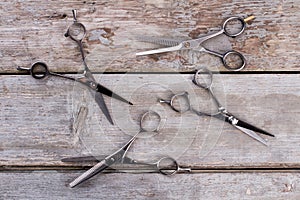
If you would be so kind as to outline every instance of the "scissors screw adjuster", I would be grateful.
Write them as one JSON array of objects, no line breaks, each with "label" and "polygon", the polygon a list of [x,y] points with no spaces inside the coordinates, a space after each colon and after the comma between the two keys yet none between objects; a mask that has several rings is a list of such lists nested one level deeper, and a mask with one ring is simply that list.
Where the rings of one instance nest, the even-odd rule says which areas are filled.
[{"label": "scissors screw adjuster", "polygon": [[223,107],[222,107],[218,108],[218,110],[219,112],[227,114],[228,113],[226,109]]},{"label": "scissors screw adjuster", "polygon": [[184,45],[184,47],[189,48],[190,46],[190,42],[185,42]]},{"label": "scissors screw adjuster", "polygon": [[232,116],[231,116],[228,118],[231,123],[231,124],[236,125],[237,124],[239,120]]},{"label": "scissors screw adjuster", "polygon": [[96,84],[94,82],[90,82],[90,85],[91,87],[96,89]]}]

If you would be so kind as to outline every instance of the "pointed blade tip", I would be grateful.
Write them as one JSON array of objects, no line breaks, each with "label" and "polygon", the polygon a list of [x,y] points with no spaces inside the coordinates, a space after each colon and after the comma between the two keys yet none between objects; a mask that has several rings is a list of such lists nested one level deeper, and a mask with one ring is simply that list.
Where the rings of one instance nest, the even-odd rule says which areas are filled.
[{"label": "pointed blade tip", "polygon": [[72,181],[69,185],[70,188],[74,188],[77,184],[74,184]]},{"label": "pointed blade tip", "polygon": [[70,159],[68,158],[63,158],[62,157],[61,162],[70,162]]},{"label": "pointed blade tip", "polygon": [[268,147],[270,145],[265,141],[261,143],[265,144],[264,145]]}]

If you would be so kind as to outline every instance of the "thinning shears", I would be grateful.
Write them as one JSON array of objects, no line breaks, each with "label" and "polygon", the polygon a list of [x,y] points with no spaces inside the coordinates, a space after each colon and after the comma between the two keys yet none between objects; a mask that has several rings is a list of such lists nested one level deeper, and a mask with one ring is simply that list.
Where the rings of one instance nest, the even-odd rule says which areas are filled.
[{"label": "thinning shears", "polygon": [[[226,19],[222,25],[222,29],[215,33],[210,34],[194,39],[187,40],[181,41],[173,41],[169,39],[145,39],[145,42],[148,42],[165,46],[167,46],[163,48],[157,49],[136,53],[137,56],[147,55],[154,54],[184,50],[191,50],[201,52],[203,52],[214,55],[221,58],[223,64],[228,70],[237,71],[241,70],[246,66],[246,61],[243,55],[237,51],[231,50],[224,53],[219,53],[208,49],[203,46],[204,42],[205,42],[222,34],[224,34],[229,37],[233,38],[242,34],[245,29],[247,20],[251,20],[255,17],[252,16],[246,19],[240,17],[234,16]],[[240,27],[238,30],[232,26],[237,23],[236,22],[240,23]],[[141,36],[141,42],[143,40]]]},{"label": "thinning shears", "polygon": [[50,72],[46,64],[42,62],[37,62],[32,65],[31,68],[27,68],[19,67],[16,69],[21,70],[25,70],[29,71],[33,78],[38,79],[42,79],[50,75],[68,79],[70,80],[75,81],[87,86],[90,89],[91,93],[95,98],[95,100],[98,105],[110,123],[113,124],[113,121],[106,105],[104,99],[102,95],[103,94],[121,101],[132,105],[132,103],[123,98],[102,85],[97,83],[93,75],[89,69],[86,63],[85,58],[82,42],[86,34],[86,30],[85,26],[77,21],[76,14],[76,10],[72,10],[74,20],[73,24],[69,27],[65,36],[69,37],[76,42],[79,47],[81,54],[84,66],[83,76],[76,78],[59,74],[58,73]]},{"label": "thinning shears", "polygon": [[[183,113],[187,111],[191,111],[199,116],[206,116],[213,117],[226,122],[230,124],[244,133],[265,145],[268,143],[261,137],[254,132],[256,132],[273,137],[275,137],[274,135],[265,131],[246,122],[239,119],[232,114],[227,111],[226,108],[221,105],[217,98],[212,91],[212,87],[213,75],[211,71],[205,68],[202,68],[196,72],[193,79],[193,83],[199,87],[205,89],[212,99],[213,102],[216,106],[218,111],[216,113],[212,113],[202,112],[195,109],[191,107],[189,97],[187,92],[182,93],[173,95],[170,100],[166,100],[160,99],[160,103],[167,103],[175,112]],[[185,102],[178,105],[178,101]]]},{"label": "thinning shears", "polygon": [[[144,113],[140,120],[140,131],[131,138],[124,146],[95,165],[87,171],[82,174],[68,185],[72,188],[82,183],[96,175],[106,169],[112,165],[117,163],[124,164],[130,164],[145,165],[153,167],[159,172],[164,175],[172,175],[180,171],[191,171],[191,168],[181,168],[175,159],[167,156],[160,159],[156,162],[152,163],[140,162],[132,159],[126,156],[127,153],[130,148],[135,140],[137,139],[138,135],[144,132],[151,132],[158,133],[159,128],[161,120],[161,118],[159,114],[153,111],[149,111]],[[86,158],[82,157],[80,158],[70,159],[64,159],[65,161],[72,160],[89,160],[90,157]]]}]

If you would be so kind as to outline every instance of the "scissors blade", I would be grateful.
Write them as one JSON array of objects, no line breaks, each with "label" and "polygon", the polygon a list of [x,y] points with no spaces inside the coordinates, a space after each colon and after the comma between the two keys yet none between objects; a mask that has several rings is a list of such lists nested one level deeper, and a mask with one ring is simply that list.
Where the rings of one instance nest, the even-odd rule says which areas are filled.
[{"label": "scissors blade", "polygon": [[130,139],[124,146],[97,164],[88,170],[78,177],[68,185],[72,188],[85,181],[91,178],[97,174],[101,172],[110,166],[116,163],[121,161],[121,164],[128,150],[136,139],[139,133],[138,133]]},{"label": "scissors blade", "polygon": [[70,187],[72,188],[87,180],[91,178],[97,174],[101,172],[107,168],[109,167],[109,163],[108,165],[105,158],[104,160],[103,160],[82,174],[69,184]]},{"label": "scissors blade", "polygon": [[164,38],[155,37],[143,36],[139,36],[141,37],[137,37],[137,40],[141,41],[139,42],[144,42],[160,45],[168,47],[176,46],[180,44],[183,40],[179,40]]},{"label": "scissors blade", "polygon": [[267,142],[253,131],[242,127],[234,124],[232,125],[234,126],[238,129],[240,130],[249,136],[265,145],[268,146]]},{"label": "scissors blade", "polygon": [[181,50],[184,46],[183,47],[183,43],[180,43],[179,45],[171,47],[164,48],[152,50],[141,52],[135,54],[138,56],[145,55],[156,54],[160,53],[169,52]]},{"label": "scissors blade", "polygon": [[105,102],[102,94],[98,92],[95,92],[95,89],[90,87],[90,83],[92,83],[97,84],[93,75],[87,66],[88,65],[85,65],[84,76],[77,79],[77,81],[83,84],[88,86],[91,94],[95,99],[96,102],[103,113],[108,120],[113,126],[114,124],[110,114],[106,104]]},{"label": "scissors blade", "polygon": [[[134,105],[133,104],[117,94],[113,92],[109,89],[96,82],[94,77],[92,73],[91,72],[87,66],[85,69],[84,76],[87,78],[85,79],[80,79],[80,82],[87,85],[92,83],[96,85],[96,91],[103,94],[116,99],[129,104],[132,105]],[[87,84],[88,80],[90,82]],[[92,88],[90,89],[95,89],[93,88]]]},{"label": "scissors blade", "polygon": [[126,103],[130,105],[134,105],[133,104],[117,94],[113,92],[107,88],[99,84],[97,84],[97,87],[96,91],[100,93],[104,94],[108,96],[116,99]]},{"label": "scissors blade", "polygon": [[263,130],[248,123],[240,120],[237,122],[238,127],[239,126],[253,131],[258,132],[262,134],[267,135],[273,137],[274,137],[276,136]]},{"label": "scissors blade", "polygon": [[[98,161],[102,160],[106,158],[103,156],[83,156],[79,157],[69,157],[61,159],[62,162],[69,163],[76,163],[93,162],[100,162]],[[122,159],[122,164],[139,164],[138,162],[133,159],[130,158],[126,156]]]},{"label": "scissors blade", "polygon": [[109,122],[113,125],[114,125],[114,124],[108,109],[103,97],[103,95],[101,93],[97,92],[95,93],[91,91],[93,90],[90,90],[93,96],[95,94],[95,96],[94,97],[96,102]]},{"label": "scissors blade", "polygon": [[72,157],[62,158],[61,161],[67,163],[72,163],[79,162],[77,163],[84,162],[99,162],[97,161],[102,160],[106,157],[102,156],[82,156],[78,157]]}]

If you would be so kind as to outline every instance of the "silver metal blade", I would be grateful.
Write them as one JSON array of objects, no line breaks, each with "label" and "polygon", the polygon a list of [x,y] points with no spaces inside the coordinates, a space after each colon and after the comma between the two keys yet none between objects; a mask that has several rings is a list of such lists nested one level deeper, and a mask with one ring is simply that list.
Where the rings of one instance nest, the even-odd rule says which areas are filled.
[{"label": "silver metal blade", "polygon": [[166,38],[151,37],[147,36],[141,36],[137,37],[137,40],[141,41],[139,42],[144,42],[160,45],[168,47],[176,46],[180,44],[180,43],[185,40],[178,40]]},{"label": "silver metal blade", "polygon": [[95,100],[98,105],[102,111],[103,113],[111,124],[114,125],[114,124],[108,109],[103,97],[103,95],[101,93],[93,91],[94,90],[90,90],[91,93],[93,97],[94,94],[95,96],[94,95],[95,99]]},{"label": "silver metal blade", "polygon": [[234,126],[238,129],[240,130],[249,136],[265,145],[268,146],[267,142],[253,131],[236,125],[232,125]]},{"label": "silver metal blade", "polygon": [[105,160],[102,160],[102,161],[98,163],[94,166],[82,174],[69,184],[70,187],[72,188],[87,180],[91,178],[97,174],[101,172],[107,168],[108,168],[108,165],[107,165]]},{"label": "silver metal blade", "polygon": [[136,53],[137,56],[146,55],[155,54],[167,52],[177,51],[183,48],[183,44],[181,42],[179,45],[172,47],[163,48],[159,49],[151,50],[142,52]]},{"label": "silver metal blade", "polygon": [[89,162],[99,162],[101,160],[105,159],[106,156],[81,156],[79,157],[70,157],[62,158],[61,160],[62,162],[71,163],[78,162],[76,163]]}]

